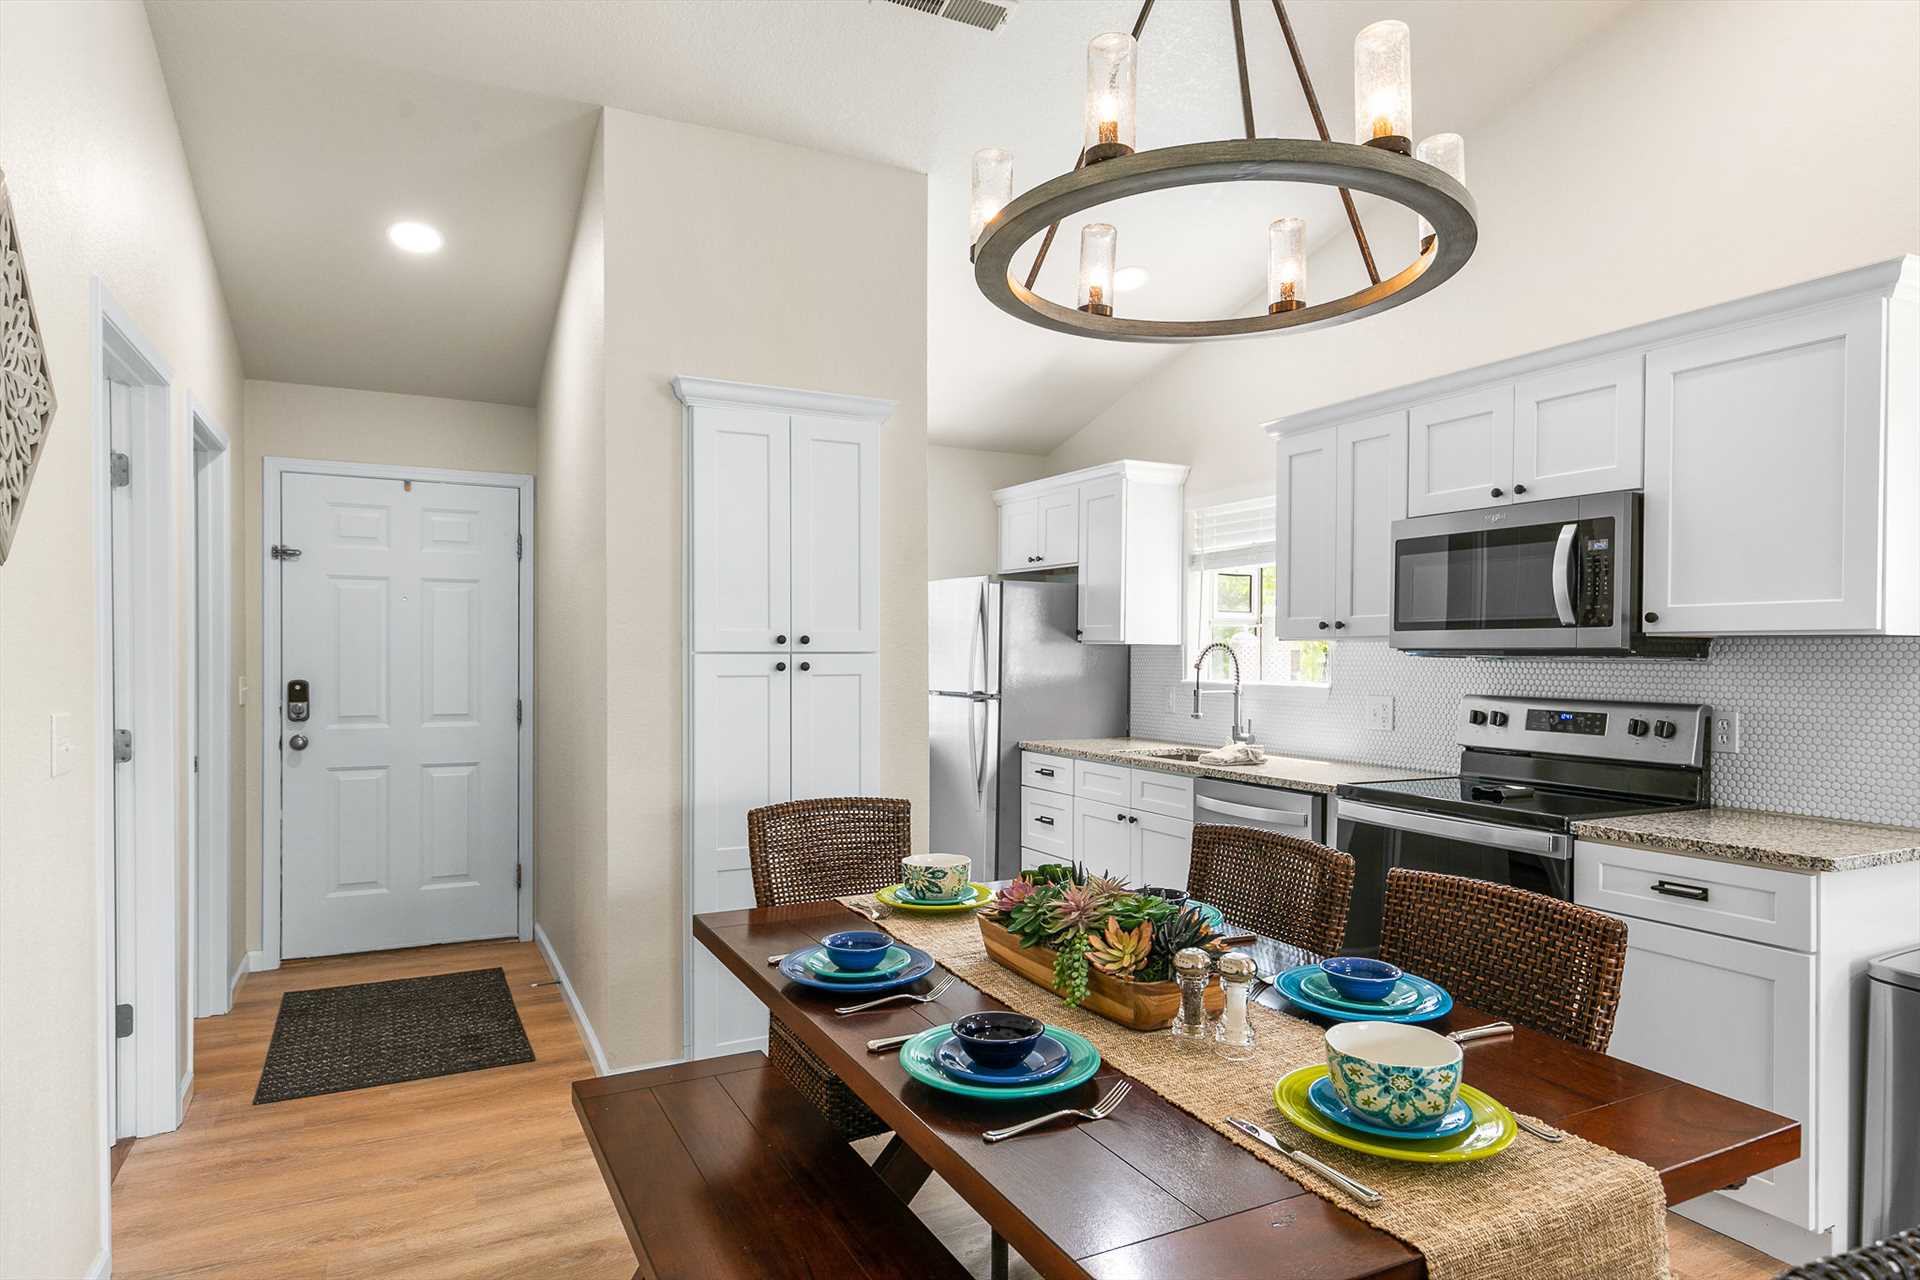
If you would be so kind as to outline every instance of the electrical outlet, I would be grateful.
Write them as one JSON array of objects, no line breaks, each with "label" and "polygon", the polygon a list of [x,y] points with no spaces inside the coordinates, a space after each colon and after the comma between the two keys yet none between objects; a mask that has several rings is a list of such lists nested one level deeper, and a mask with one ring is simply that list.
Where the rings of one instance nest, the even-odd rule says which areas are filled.
[{"label": "electrical outlet", "polygon": [[52,713],[49,717],[49,759],[50,777],[57,778],[72,772],[75,751],[71,736],[71,713]]},{"label": "electrical outlet", "polygon": [[1716,754],[1738,754],[1742,749],[1742,740],[1740,712],[1732,710],[1721,710],[1714,713],[1713,726],[1713,749]]},{"label": "electrical outlet", "polygon": [[1394,729],[1394,701],[1391,696],[1367,697],[1365,705],[1366,726],[1373,731],[1390,732]]}]

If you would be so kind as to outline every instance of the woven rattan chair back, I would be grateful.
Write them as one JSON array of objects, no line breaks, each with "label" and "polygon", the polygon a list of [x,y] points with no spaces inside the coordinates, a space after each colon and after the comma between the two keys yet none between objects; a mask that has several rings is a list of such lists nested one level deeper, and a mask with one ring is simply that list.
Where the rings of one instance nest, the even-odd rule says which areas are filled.
[{"label": "woven rattan chair back", "polygon": [[1609,1044],[1620,996],[1628,930],[1625,923],[1609,915],[1548,896],[1482,880],[1395,868],[1387,876],[1380,957],[1448,989],[1456,999],[1508,1020],[1603,1053]]},{"label": "woven rattan chair back", "polygon": [[1799,1266],[1782,1273],[1778,1280],[1920,1280],[1920,1229],[1902,1232],[1873,1244],[1862,1246],[1851,1251]]},{"label": "woven rattan chair back", "polygon": [[796,800],[751,810],[747,816],[750,866],[756,904],[765,908],[875,891],[900,882],[900,861],[911,853],[909,801],[879,796]]},{"label": "woven rattan chair back", "polygon": [[1192,897],[1219,907],[1231,925],[1248,928],[1262,935],[1324,956],[1336,953],[1343,944],[1355,874],[1352,856],[1312,841],[1248,827],[1198,823],[1193,829],[1188,889]]}]

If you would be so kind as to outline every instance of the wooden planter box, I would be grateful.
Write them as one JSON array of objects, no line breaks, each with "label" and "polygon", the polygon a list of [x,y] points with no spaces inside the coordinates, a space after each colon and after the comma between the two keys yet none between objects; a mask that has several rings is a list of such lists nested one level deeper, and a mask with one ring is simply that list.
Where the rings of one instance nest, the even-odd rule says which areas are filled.
[{"label": "wooden planter box", "polygon": [[[1134,1030],[1151,1031],[1169,1027],[1180,1009],[1180,989],[1175,981],[1141,982],[1116,978],[1090,966],[1088,992],[1080,1007]],[[1044,988],[1056,991],[1053,976],[1056,951],[1043,947],[1024,948],[1009,930],[983,916],[976,916],[989,958]],[[1218,1015],[1224,1007],[1224,993],[1217,983],[1208,986],[1204,1002],[1210,1015]]]}]

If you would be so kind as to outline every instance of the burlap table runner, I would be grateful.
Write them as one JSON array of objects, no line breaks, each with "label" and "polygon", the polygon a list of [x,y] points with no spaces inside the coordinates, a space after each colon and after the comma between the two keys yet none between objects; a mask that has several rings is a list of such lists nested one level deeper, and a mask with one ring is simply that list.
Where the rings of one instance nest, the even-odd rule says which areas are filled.
[{"label": "burlap table runner", "polygon": [[[972,913],[941,916],[895,913],[881,922],[897,939],[927,951],[952,973],[1016,1009],[1084,1035],[1096,1044],[1105,1060],[1328,1201],[1421,1251],[1435,1280],[1579,1280],[1665,1280],[1669,1277],[1664,1190],[1653,1168],[1570,1134],[1554,1145],[1521,1133],[1507,1150],[1489,1159],[1445,1165],[1420,1165],[1381,1158],[1329,1144],[1292,1126],[1272,1105],[1272,1085],[1291,1069],[1325,1060],[1322,1028],[1261,1006],[1252,1009],[1259,1051],[1239,1064],[1185,1051],[1163,1032],[1140,1033],[1078,1009],[988,958]],[[1257,1120],[1288,1143],[1328,1162],[1381,1193],[1382,1204],[1370,1209],[1223,1123],[1229,1114]]]}]

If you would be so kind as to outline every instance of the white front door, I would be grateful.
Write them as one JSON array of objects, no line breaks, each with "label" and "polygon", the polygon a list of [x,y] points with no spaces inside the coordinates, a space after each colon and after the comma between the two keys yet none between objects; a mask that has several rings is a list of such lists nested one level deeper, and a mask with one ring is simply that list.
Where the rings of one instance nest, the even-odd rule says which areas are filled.
[{"label": "white front door", "polygon": [[287,687],[267,692],[281,701],[282,877],[282,956],[311,956],[510,936],[517,932],[519,752],[519,494],[517,488],[287,472],[282,478],[280,543],[300,551],[298,559],[279,560],[281,679],[308,682],[308,718],[295,722],[286,706]]}]

